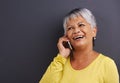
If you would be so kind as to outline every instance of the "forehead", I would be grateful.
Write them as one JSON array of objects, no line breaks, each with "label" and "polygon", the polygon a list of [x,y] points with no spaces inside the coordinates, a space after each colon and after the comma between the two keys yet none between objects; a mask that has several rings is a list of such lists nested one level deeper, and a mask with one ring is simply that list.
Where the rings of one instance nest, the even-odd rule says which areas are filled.
[{"label": "forehead", "polygon": [[87,23],[87,21],[81,16],[77,16],[73,17],[68,17],[66,21],[66,25],[68,26],[71,25],[75,23]]}]

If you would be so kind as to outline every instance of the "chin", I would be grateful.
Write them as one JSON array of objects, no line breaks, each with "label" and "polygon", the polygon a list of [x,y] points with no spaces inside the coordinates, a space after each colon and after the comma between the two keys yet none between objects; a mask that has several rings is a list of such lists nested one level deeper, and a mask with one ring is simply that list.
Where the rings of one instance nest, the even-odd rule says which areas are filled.
[{"label": "chin", "polygon": [[81,47],[85,46],[85,43],[78,43],[74,44],[74,47]]}]

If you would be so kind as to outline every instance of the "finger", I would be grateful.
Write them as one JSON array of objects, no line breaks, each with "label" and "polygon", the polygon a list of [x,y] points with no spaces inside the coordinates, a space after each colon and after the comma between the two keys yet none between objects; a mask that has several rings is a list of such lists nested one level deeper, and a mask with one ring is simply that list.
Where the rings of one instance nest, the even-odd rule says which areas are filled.
[{"label": "finger", "polygon": [[60,37],[57,45],[60,50],[65,49],[64,45],[63,47],[63,42],[66,41],[67,43],[67,39],[63,37],[61,39]]},{"label": "finger", "polygon": [[68,37],[65,35],[59,39],[62,41],[69,41]]}]

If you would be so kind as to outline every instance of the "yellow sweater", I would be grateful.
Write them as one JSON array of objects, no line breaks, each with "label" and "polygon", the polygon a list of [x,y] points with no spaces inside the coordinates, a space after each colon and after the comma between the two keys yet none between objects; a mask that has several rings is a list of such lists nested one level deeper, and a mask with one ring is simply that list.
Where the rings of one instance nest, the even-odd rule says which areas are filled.
[{"label": "yellow sweater", "polygon": [[76,70],[72,68],[70,62],[70,58],[67,58],[67,59],[58,54],[54,59],[49,66],[47,70],[43,76],[39,83],[119,83],[119,77],[115,62],[110,58],[103,55],[104,54],[99,54],[99,56],[89,65],[85,68],[81,70]]}]

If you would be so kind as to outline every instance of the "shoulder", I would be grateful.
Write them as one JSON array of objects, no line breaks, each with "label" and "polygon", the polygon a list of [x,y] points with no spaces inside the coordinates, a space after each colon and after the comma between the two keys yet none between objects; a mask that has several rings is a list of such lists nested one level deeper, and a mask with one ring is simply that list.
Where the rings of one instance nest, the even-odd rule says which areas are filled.
[{"label": "shoulder", "polygon": [[103,68],[102,66],[103,70],[104,74],[103,73],[104,77],[105,83],[118,83],[119,79],[118,71],[115,61],[111,58],[102,54],[101,53],[101,57],[103,57]]},{"label": "shoulder", "polygon": [[104,63],[108,64],[109,63],[114,63],[114,60],[110,57],[101,53],[100,55]]},{"label": "shoulder", "polygon": [[105,69],[109,67],[116,66],[114,60],[112,58],[101,53],[99,53],[98,56],[95,61],[96,65],[100,64],[99,65],[99,68]]},{"label": "shoulder", "polygon": [[116,69],[116,64],[114,60],[110,57],[103,54],[100,54],[100,55],[102,62],[103,65],[105,70],[112,69]]},{"label": "shoulder", "polygon": [[99,55],[103,61],[107,63],[112,62],[114,62],[114,60],[110,57],[101,53]]},{"label": "shoulder", "polygon": [[103,64],[107,64],[115,62],[114,61],[112,58],[101,53],[99,53],[97,59],[98,62]]}]

